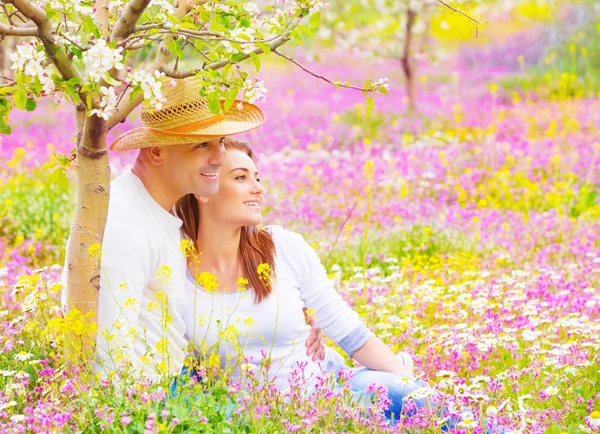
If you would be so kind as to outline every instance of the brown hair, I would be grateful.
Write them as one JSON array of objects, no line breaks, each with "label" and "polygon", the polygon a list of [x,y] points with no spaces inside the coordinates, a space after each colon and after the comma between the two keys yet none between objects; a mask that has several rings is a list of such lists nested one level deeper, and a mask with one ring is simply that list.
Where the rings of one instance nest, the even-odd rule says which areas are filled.
[{"label": "brown hair", "polygon": [[[238,254],[242,267],[243,273],[254,293],[255,303],[259,303],[270,294],[272,290],[270,282],[275,276],[275,246],[271,234],[267,231],[254,225],[242,227]],[[197,242],[200,219],[200,211],[196,197],[191,193],[178,200],[175,206],[176,213],[183,221],[182,230],[192,241],[197,251]],[[226,137],[222,140],[226,148],[243,152],[256,162],[254,154],[247,143]],[[260,264],[268,264],[270,268],[270,279],[264,279],[264,275],[259,275],[258,268]]]}]

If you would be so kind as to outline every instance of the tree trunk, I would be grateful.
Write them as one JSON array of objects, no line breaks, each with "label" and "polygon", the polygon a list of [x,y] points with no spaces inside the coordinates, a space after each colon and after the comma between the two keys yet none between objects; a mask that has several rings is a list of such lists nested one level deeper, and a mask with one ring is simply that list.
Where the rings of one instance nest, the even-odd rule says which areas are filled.
[{"label": "tree trunk", "polygon": [[417,13],[413,10],[409,8],[407,11],[407,18],[405,32],[403,51],[401,62],[406,82],[406,90],[408,101],[408,110],[411,114],[415,112],[416,108],[417,92],[415,70],[413,50],[413,29],[416,19]]},{"label": "tree trunk", "polygon": [[[78,329],[69,327],[69,335],[65,339],[65,349],[67,362],[71,363],[84,362],[90,360],[94,352],[96,333],[98,292],[100,279],[100,253],[98,249],[102,242],[108,209],[110,180],[106,139],[106,120],[95,116],[85,118],[83,129],[78,132],[76,167],[77,192],[75,212],[67,248],[67,311],[78,324]],[[77,112],[78,120],[82,120],[81,113]],[[79,112],[84,110],[83,106],[78,108]]]}]

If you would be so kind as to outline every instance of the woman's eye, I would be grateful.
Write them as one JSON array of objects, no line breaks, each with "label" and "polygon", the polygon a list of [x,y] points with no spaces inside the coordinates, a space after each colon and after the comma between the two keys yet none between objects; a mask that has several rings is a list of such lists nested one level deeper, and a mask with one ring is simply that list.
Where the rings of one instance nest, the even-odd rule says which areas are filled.
[{"label": "woman's eye", "polygon": [[246,178],[246,176],[244,175],[242,175],[235,178],[237,180],[245,180]]},{"label": "woman's eye", "polygon": [[198,144],[194,147],[197,149],[203,148],[207,146],[209,144],[205,142],[203,143]]}]

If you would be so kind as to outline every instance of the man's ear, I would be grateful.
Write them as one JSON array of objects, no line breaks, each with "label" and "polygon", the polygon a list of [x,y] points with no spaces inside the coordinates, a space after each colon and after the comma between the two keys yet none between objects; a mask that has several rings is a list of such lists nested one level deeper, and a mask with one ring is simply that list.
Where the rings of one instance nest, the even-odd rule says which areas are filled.
[{"label": "man's ear", "polygon": [[209,198],[194,194],[195,198],[201,203],[205,204],[209,203]]},{"label": "man's ear", "polygon": [[147,147],[145,153],[150,162],[154,165],[159,166],[164,163],[164,158],[166,151],[164,147],[158,146]]}]

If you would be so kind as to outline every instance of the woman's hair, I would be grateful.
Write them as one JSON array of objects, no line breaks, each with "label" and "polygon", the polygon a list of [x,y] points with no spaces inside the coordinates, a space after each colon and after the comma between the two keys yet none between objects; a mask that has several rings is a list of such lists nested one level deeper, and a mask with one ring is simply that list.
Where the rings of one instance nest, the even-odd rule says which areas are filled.
[{"label": "woman's hair", "polygon": [[[267,231],[254,225],[242,227],[238,253],[244,275],[253,291],[255,302],[259,303],[271,293],[271,280],[275,275],[275,246],[271,234]],[[198,233],[201,216],[197,198],[192,194],[188,194],[176,202],[175,208],[176,213],[183,221],[182,228],[186,236],[190,238],[197,250]],[[237,150],[245,153],[256,163],[255,157],[250,147],[244,142],[227,137],[223,141],[226,149]],[[260,264],[268,264],[269,268],[267,273],[263,272],[259,274],[258,269]]]}]

